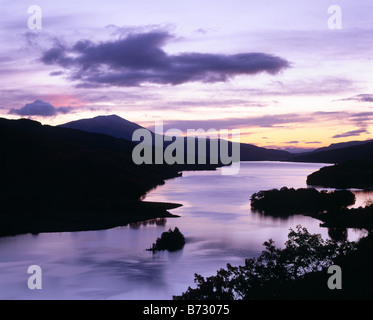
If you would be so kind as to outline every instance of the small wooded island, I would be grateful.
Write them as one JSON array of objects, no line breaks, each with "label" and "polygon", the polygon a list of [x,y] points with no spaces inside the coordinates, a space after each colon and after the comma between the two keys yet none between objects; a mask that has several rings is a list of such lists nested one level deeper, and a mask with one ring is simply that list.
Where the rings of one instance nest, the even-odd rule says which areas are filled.
[{"label": "small wooded island", "polygon": [[322,212],[326,210],[332,210],[344,208],[355,203],[355,196],[351,191],[345,190],[339,190],[331,192],[323,191],[319,191],[314,188],[303,188],[297,189],[284,187],[279,190],[275,189],[254,193],[251,198],[251,205],[253,209],[272,215],[308,214]]},{"label": "small wooded island", "polygon": [[162,251],[167,250],[172,252],[175,251],[180,250],[184,247],[185,243],[185,238],[184,236],[176,226],[173,232],[172,229],[169,229],[168,232],[163,232],[160,238],[157,238],[156,242],[154,243],[150,249],[147,249],[147,251],[151,251],[154,253],[158,251]]}]

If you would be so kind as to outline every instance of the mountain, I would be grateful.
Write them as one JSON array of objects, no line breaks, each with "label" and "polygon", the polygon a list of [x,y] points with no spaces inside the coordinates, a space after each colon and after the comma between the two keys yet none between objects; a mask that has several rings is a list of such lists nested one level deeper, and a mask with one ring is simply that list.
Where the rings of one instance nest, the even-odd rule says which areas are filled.
[{"label": "mountain", "polygon": [[331,188],[373,188],[373,140],[368,141],[354,141],[332,145],[326,148],[322,148],[313,152],[297,156],[291,159],[291,161],[328,163],[332,163],[335,165],[324,167],[311,174],[307,178],[307,184],[310,185]]},{"label": "mountain", "polygon": [[80,130],[93,133],[100,133],[109,135],[116,138],[121,138],[132,142],[132,135],[135,130],[144,128],[137,124],[124,119],[116,115],[111,115],[109,116],[100,116],[90,119],[83,119],[71,122],[57,126],[60,127]]},{"label": "mountain", "polygon": [[372,161],[357,160],[359,161],[350,161],[344,162],[331,166],[324,167],[317,171],[311,174],[307,178],[307,185],[320,186],[328,188],[350,189],[348,188],[371,189],[373,186],[373,165]]},{"label": "mountain", "polygon": [[268,149],[249,144],[241,143],[240,148],[240,155],[241,161],[286,161],[294,155],[288,152],[280,150],[272,149]]},{"label": "mountain", "polygon": [[371,142],[373,142],[373,140],[367,140],[363,141],[353,141],[338,143],[332,144],[327,147],[320,148],[316,149],[312,152],[316,152],[333,150],[340,149],[348,147],[356,146],[364,144]]},{"label": "mountain", "polygon": [[[116,115],[109,116],[100,116],[90,119],[86,119],[70,122],[59,126],[59,127],[70,128],[90,132],[101,133],[109,135],[117,138],[121,138],[132,141],[132,135],[135,130],[144,128],[137,124],[126,120]],[[273,149],[268,149],[249,144],[241,143],[240,147],[241,157],[241,161],[283,161],[292,157],[291,153],[285,151]],[[209,154],[209,147],[210,143],[208,141],[207,146],[207,154]],[[173,142],[165,142],[164,145],[165,147]],[[184,146],[187,146],[186,140],[191,138],[185,138],[184,142]],[[154,140],[155,133],[151,132]],[[230,142],[228,146],[232,146]]]},{"label": "mountain", "polygon": [[[315,151],[310,153],[299,155],[294,156],[289,160],[293,161],[306,162],[329,163],[339,163],[349,161],[373,159],[373,141],[370,141],[359,144],[345,147],[330,148],[323,151]],[[347,142],[346,145],[350,145]]]}]

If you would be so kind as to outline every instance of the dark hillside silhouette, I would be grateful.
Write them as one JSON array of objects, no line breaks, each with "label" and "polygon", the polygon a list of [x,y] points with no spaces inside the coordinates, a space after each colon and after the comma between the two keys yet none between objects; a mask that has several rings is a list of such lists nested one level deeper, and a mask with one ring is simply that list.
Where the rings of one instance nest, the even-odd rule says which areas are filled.
[{"label": "dark hillside silhouette", "polygon": [[[373,188],[373,144],[372,140],[364,142],[355,142],[333,145],[325,150],[305,154],[293,157],[290,161],[328,163],[335,164],[334,166],[327,166],[308,176],[307,180],[307,184],[313,186],[317,186],[339,188]],[[346,145],[348,147],[342,147]]]},{"label": "dark hillside silhouette", "polygon": [[137,124],[124,119],[116,115],[111,115],[109,116],[100,116],[90,119],[83,119],[75,121],[70,122],[59,126],[60,127],[80,130],[93,133],[100,133],[109,135],[116,138],[121,138],[132,142],[132,136],[134,131],[138,129],[142,129],[144,128]]},{"label": "dark hillside silhouette", "polygon": [[305,162],[328,163],[339,163],[349,161],[364,160],[369,159],[373,159],[373,140],[365,143],[346,147],[321,151],[314,152],[301,155],[296,155],[288,160],[299,162]]},{"label": "dark hillside silhouette", "polygon": [[72,129],[44,126],[37,122],[29,120],[10,120],[0,119],[1,152],[0,163],[0,235],[30,232],[98,229],[156,217],[171,216],[166,210],[178,206],[173,204],[150,204],[139,201],[149,190],[164,183],[165,179],[179,176],[183,167],[162,165],[152,166],[148,165],[138,166],[133,163],[132,156],[133,143],[123,139],[117,139],[106,135],[89,133]]},{"label": "dark hillside silhouette", "polygon": [[373,161],[363,161],[351,161],[338,164],[331,166],[325,167],[311,174],[307,178],[307,184],[310,185],[327,187],[334,188],[359,188],[363,189],[368,188],[373,188]]}]

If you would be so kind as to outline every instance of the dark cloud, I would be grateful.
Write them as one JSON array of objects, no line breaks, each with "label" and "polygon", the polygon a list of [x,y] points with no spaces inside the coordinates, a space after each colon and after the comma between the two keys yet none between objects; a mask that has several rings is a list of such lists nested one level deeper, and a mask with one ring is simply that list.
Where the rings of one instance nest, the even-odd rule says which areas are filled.
[{"label": "dark cloud", "polygon": [[55,108],[55,109],[57,113],[66,114],[70,113],[75,109],[72,107],[58,107],[60,108]]},{"label": "dark cloud", "polygon": [[361,130],[366,130],[369,126],[372,121],[373,116],[373,112],[361,112],[357,113],[354,113],[350,115],[350,121]]},{"label": "dark cloud", "polygon": [[360,119],[371,119],[373,115],[373,112],[358,112],[360,113],[355,113],[351,114],[351,118],[355,119],[353,120]]},{"label": "dark cloud", "polygon": [[223,82],[237,75],[251,75],[263,72],[275,74],[284,69],[289,67],[289,62],[279,57],[263,53],[244,53],[232,55],[196,53],[182,53],[174,55],[168,54],[161,48],[174,37],[170,33],[162,31],[152,31],[152,32],[132,34],[118,40],[98,43],[94,43],[88,40],[82,40],[69,47],[57,42],[53,47],[43,53],[41,60],[46,65],[57,65],[70,71],[70,80],[80,81],[79,87],[118,86],[139,86],[145,83],[166,84],[176,85],[194,81],[209,83]]},{"label": "dark cloud", "polygon": [[320,144],[323,142],[317,141],[313,141],[309,142],[304,142],[307,144]]},{"label": "dark cloud", "polygon": [[333,138],[342,138],[355,136],[359,136],[363,133],[367,133],[369,132],[365,129],[359,129],[357,130],[350,131],[340,134],[338,134],[332,137]]},{"label": "dark cloud", "polygon": [[63,72],[61,71],[54,71],[49,74],[51,76],[59,76],[63,74]]},{"label": "dark cloud", "polygon": [[340,100],[342,101],[351,101],[368,102],[373,102],[373,94],[361,94],[345,99]]},{"label": "dark cloud", "polygon": [[13,114],[21,116],[40,116],[45,117],[54,116],[60,113],[65,114],[69,113],[75,108],[69,107],[62,107],[56,108],[52,105],[49,103],[42,100],[35,100],[34,102],[26,104],[24,107],[17,109],[13,109],[9,110],[8,114]]},{"label": "dark cloud", "polygon": [[298,141],[287,141],[289,142],[285,142],[283,143],[290,144],[297,144],[301,143]]}]

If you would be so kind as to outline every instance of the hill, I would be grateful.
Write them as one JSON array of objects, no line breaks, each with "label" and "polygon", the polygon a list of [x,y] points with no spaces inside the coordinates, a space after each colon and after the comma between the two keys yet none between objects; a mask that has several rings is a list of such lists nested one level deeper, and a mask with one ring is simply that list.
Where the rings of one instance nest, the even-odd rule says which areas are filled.
[{"label": "hill", "polygon": [[286,161],[293,156],[290,152],[274,149],[269,149],[249,144],[241,143],[240,147],[241,157],[240,155],[241,161]]},{"label": "hill", "polygon": [[93,133],[100,133],[109,135],[116,138],[121,138],[132,142],[132,136],[134,131],[138,129],[142,129],[144,128],[137,124],[124,119],[116,115],[112,115],[108,116],[100,116],[90,119],[83,119],[71,122],[57,126],[60,127],[80,130]]},{"label": "hill", "polygon": [[315,151],[310,153],[299,155],[294,156],[289,159],[290,161],[305,162],[328,163],[339,163],[348,161],[352,161],[369,159],[373,159],[373,142],[371,141],[365,143],[346,147],[336,148],[319,151]]},{"label": "hill", "polygon": [[330,188],[346,189],[351,188],[368,189],[373,187],[373,162],[368,160],[358,160],[354,161],[350,161],[337,164],[333,166],[325,167],[311,174],[307,178],[307,185],[320,186]]},{"label": "hill", "polygon": [[364,189],[369,188],[373,188],[373,141],[368,141],[366,142],[354,142],[343,144],[324,150],[312,153],[304,154],[290,159],[293,161],[315,162],[324,163],[332,163],[335,165],[325,167],[313,173],[307,177],[307,184],[309,185],[334,188],[360,188]]},{"label": "hill", "polygon": [[327,147],[324,147],[316,149],[311,153],[317,153],[317,152],[333,150],[356,146],[371,142],[373,142],[372,140],[367,140],[363,141],[351,141],[339,143],[332,144]]},{"label": "hill", "polygon": [[[132,142],[132,135],[135,130],[144,128],[134,123],[115,115],[110,116],[101,116],[90,119],[84,119],[64,124],[59,126],[60,127],[77,129],[88,132],[103,133],[115,137],[122,138]],[[241,157],[240,156],[241,161],[283,161],[292,157],[291,153],[285,151],[273,149],[268,149],[249,144],[241,143],[240,147]],[[209,150],[210,140],[207,141],[207,154],[209,154]],[[166,146],[172,142],[165,142],[163,146]],[[153,138],[154,141],[154,133],[151,131]],[[183,146],[187,145],[186,141],[187,137]],[[196,147],[196,154],[198,154],[198,150]],[[231,143],[229,143],[229,148],[231,148]]]},{"label": "hill", "polygon": [[179,176],[181,167],[171,166],[138,166],[133,163],[131,154],[134,144],[126,140],[114,138],[107,135],[91,133],[60,127],[44,126],[37,122],[25,119],[17,120],[0,119],[1,150],[0,165],[0,236],[18,233],[97,229],[123,225],[129,222],[158,217],[171,216],[166,210],[178,206],[174,204],[157,204],[145,203],[141,201],[146,192],[159,185],[164,184],[165,179]]}]

